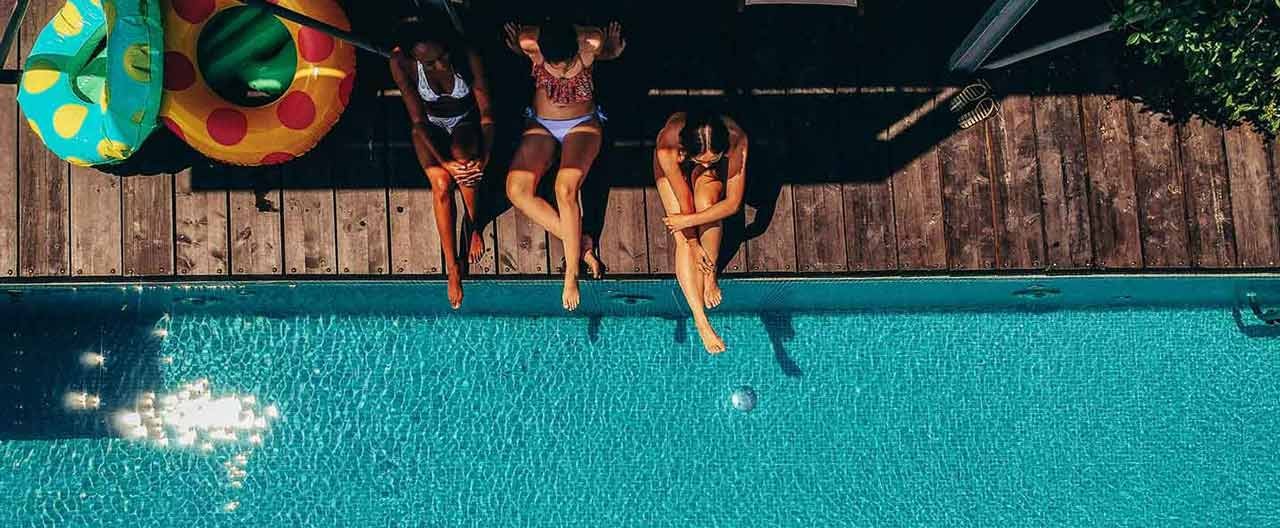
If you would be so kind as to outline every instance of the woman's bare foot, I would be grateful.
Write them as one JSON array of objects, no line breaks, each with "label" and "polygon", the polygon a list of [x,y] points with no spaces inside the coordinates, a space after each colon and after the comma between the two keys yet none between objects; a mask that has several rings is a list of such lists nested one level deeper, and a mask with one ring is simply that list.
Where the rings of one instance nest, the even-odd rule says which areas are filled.
[{"label": "woman's bare foot", "polygon": [[722,292],[718,284],[717,275],[712,273],[704,275],[703,286],[703,292],[704,306],[708,309],[716,308],[722,301]]},{"label": "woman's bare foot", "polygon": [[485,244],[481,232],[477,230],[472,230],[470,236],[470,240],[468,256],[470,264],[474,264],[480,262],[485,252]]},{"label": "woman's bare foot", "polygon": [[563,308],[568,311],[573,311],[578,308],[580,301],[580,292],[577,277],[566,274],[564,281],[564,286],[562,298]]},{"label": "woman's bare foot", "polygon": [[714,355],[722,352],[726,350],[726,346],[724,342],[716,332],[712,328],[708,322],[703,324],[696,324],[697,330],[707,352]]},{"label": "woman's bare foot", "polygon": [[451,270],[447,271],[448,281],[448,297],[451,308],[455,310],[460,308],[463,298],[462,278],[459,266],[454,266]]},{"label": "woman's bare foot", "polygon": [[601,279],[603,276],[603,270],[604,266],[597,256],[594,246],[594,242],[589,235],[583,235],[582,239],[583,255],[582,260],[586,265],[588,273],[593,279]]}]

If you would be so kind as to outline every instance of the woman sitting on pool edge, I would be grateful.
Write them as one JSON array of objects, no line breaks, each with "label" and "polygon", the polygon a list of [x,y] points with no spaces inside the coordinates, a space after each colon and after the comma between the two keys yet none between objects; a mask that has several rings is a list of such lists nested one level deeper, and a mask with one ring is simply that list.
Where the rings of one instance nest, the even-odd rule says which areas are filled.
[{"label": "woman sitting on pool edge", "polygon": [[455,236],[455,205],[453,197],[454,184],[460,189],[465,209],[463,236],[469,238],[468,261],[474,265],[485,253],[483,238],[477,225],[477,191],[492,152],[494,125],[485,71],[479,52],[465,45],[451,26],[416,23],[402,27],[390,60],[390,69],[412,123],[412,141],[418,160],[430,183],[434,200],[435,221],[445,258],[444,264],[448,279],[448,300],[453,309],[459,308],[463,298],[460,261]]},{"label": "woman sitting on pool edge", "polygon": [[[506,184],[507,195],[513,206],[562,241],[566,258],[562,305],[565,310],[576,310],[580,301],[578,278],[584,260],[593,278],[602,276],[602,266],[590,237],[583,234],[579,191],[600,149],[603,117],[596,106],[593,70],[595,62],[618,58],[625,47],[620,25],[614,23],[604,30],[591,27],[579,27],[563,22],[550,22],[540,26],[519,26],[510,22],[505,27],[508,48],[531,59],[535,90],[532,107],[526,110],[525,130],[511,165]],[[555,177],[555,207],[537,195],[538,182],[548,169],[558,146],[560,150],[560,166]]]},{"label": "woman sitting on pool edge", "polygon": [[722,237],[722,220],[736,213],[741,207],[745,190],[745,175],[748,141],[747,134],[729,117],[712,113],[697,112],[681,113],[671,116],[657,137],[654,161],[655,183],[667,215],[662,219],[676,241],[674,262],[677,280],[689,305],[699,334],[707,351],[715,355],[726,349],[724,342],[711,326],[705,311],[720,304],[722,296],[718,283],[716,266]]}]

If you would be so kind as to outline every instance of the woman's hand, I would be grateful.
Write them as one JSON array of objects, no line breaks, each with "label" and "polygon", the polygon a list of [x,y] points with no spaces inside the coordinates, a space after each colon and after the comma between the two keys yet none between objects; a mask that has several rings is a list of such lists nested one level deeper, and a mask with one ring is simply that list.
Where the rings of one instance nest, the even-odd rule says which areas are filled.
[{"label": "woman's hand", "polygon": [[695,239],[689,240],[691,256],[694,260],[696,268],[702,273],[707,274],[713,274],[715,271],[715,264],[711,259],[699,242]]},{"label": "woman's hand", "polygon": [[672,234],[691,227],[698,225],[694,220],[694,214],[669,214],[662,219],[664,223]]},{"label": "woman's hand", "polygon": [[442,163],[443,167],[451,174],[458,185],[466,187],[470,187],[478,184],[483,175],[479,160],[473,160],[461,161],[453,160]]},{"label": "woman's hand", "polygon": [[622,28],[621,24],[615,21],[610,23],[603,31],[602,58],[615,58],[621,55],[626,46],[626,41],[622,33]]},{"label": "woman's hand", "polygon": [[514,22],[507,22],[503,27],[505,35],[505,43],[510,50],[521,55],[526,54],[520,44],[520,34],[522,29],[521,25]]}]

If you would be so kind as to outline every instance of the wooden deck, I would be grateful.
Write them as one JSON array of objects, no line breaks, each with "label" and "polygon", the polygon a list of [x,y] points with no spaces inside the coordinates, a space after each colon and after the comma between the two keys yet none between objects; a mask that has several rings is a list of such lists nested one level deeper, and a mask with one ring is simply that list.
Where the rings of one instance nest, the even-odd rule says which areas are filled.
[{"label": "wooden deck", "polygon": [[[748,207],[727,226],[724,273],[805,275],[1088,270],[1206,270],[1275,268],[1280,257],[1280,150],[1274,142],[1244,127],[1226,130],[1198,121],[1172,125],[1119,92],[1139,75],[1117,66],[1117,43],[1106,39],[990,76],[1000,97],[1002,113],[976,128],[957,132],[944,100],[956,86],[938,76],[935,62],[903,60],[903,54],[946,55],[870,31],[850,32],[835,20],[814,31],[860,50],[858,61],[829,54],[798,67],[783,42],[755,41],[753,53],[737,53],[739,39],[723,44],[740,74],[725,82],[727,104],[753,137]],[[0,85],[0,272],[7,279],[56,280],[63,278],[354,276],[437,276],[443,271],[429,190],[406,143],[403,109],[396,98],[376,96],[387,83],[375,75],[363,83],[337,130],[312,155],[280,167],[250,170],[204,165],[159,174],[120,176],[70,166],[49,154],[19,117],[12,85]],[[596,232],[611,276],[671,274],[671,246],[650,172],[651,139],[668,113],[704,99],[681,90],[703,87],[694,68],[676,79],[633,88],[635,102],[616,96],[609,143],[584,192],[587,231]],[[484,225],[489,251],[472,276],[548,276],[560,266],[560,245],[501,199],[501,173],[489,176],[486,202],[496,215]],[[15,54],[22,56],[60,2],[35,0]],[[746,30],[762,37],[777,17],[757,17]],[[512,129],[518,102],[505,109],[501,126]],[[632,38],[630,54],[643,44]],[[814,77],[817,70],[841,73]]]}]

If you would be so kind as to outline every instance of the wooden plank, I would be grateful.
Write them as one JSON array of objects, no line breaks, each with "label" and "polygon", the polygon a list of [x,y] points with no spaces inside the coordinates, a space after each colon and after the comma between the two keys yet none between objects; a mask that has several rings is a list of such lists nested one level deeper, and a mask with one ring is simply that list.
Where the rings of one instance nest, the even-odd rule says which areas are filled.
[{"label": "wooden plank", "polygon": [[[861,54],[828,54],[834,59],[847,61],[831,66],[850,75],[846,86],[857,86],[857,91],[840,98],[834,114],[841,117],[840,142],[838,165],[842,174],[845,226],[844,230],[848,269],[861,272],[894,270],[898,267],[893,195],[887,134],[892,124],[902,116],[900,95],[884,89],[883,75],[890,70],[889,65],[877,60],[869,60]],[[881,60],[887,56],[884,51],[890,44],[883,39],[874,37],[871,31],[854,31],[852,38],[856,47]]]},{"label": "wooden plank", "polygon": [[1237,265],[1235,228],[1232,216],[1231,199],[1223,132],[1220,128],[1212,125],[1198,118],[1194,118],[1180,127],[1180,157],[1185,186],[1186,204],[1189,219],[1189,250],[1191,265],[1202,268],[1231,268]]},{"label": "wooden plank", "polygon": [[1085,60],[1091,83],[1091,93],[1081,96],[1089,187],[1092,236],[1096,265],[1106,268],[1138,268],[1143,261],[1137,202],[1132,143],[1132,132],[1129,121],[1129,102],[1113,94],[1120,93],[1120,81],[1116,74],[1114,61],[1101,46],[1094,46],[1088,56],[1091,60]]},{"label": "wooden plank", "polygon": [[121,178],[90,168],[73,166],[70,170],[70,259],[73,276],[106,276],[119,275],[122,271]]},{"label": "wooden plank", "polygon": [[1240,266],[1248,268],[1269,267],[1275,266],[1280,255],[1280,225],[1275,204],[1277,189],[1268,166],[1268,150],[1264,138],[1247,124],[1229,129],[1225,133],[1225,143],[1228,168],[1231,208],[1236,237],[1236,245]]},{"label": "wooden plank", "polygon": [[841,126],[840,120],[830,119],[830,113],[838,107],[834,96],[822,96],[803,103],[782,128],[793,143],[788,149],[794,160],[807,160],[794,168],[802,172],[792,186],[797,270],[808,273],[841,272],[848,269],[848,258],[844,230],[845,224],[844,199],[839,181],[844,172],[838,163],[843,158],[823,141],[803,140],[808,137],[829,138],[840,138]]},{"label": "wooden plank", "polygon": [[335,201],[331,178],[332,157],[327,147],[321,146],[302,158],[281,167],[283,187],[283,241],[284,267],[287,274],[336,274]]},{"label": "wooden plank", "polygon": [[645,194],[642,188],[614,187],[609,192],[602,233],[599,240],[600,246],[599,253],[611,275],[641,274],[649,273]]},{"label": "wooden plank", "polygon": [[341,153],[342,160],[337,163],[333,179],[336,186],[337,261],[340,274],[384,274],[390,271],[388,203],[385,173],[382,164],[382,145],[378,143],[369,145],[372,150],[360,149]]},{"label": "wooden plank", "polygon": [[390,246],[390,219],[388,215],[388,174],[387,157],[388,123],[384,121],[388,109],[399,101],[382,101],[372,93],[374,88],[368,77],[358,76],[350,104],[337,127],[330,135],[332,155],[336,157],[331,178],[335,188],[336,264],[337,273],[361,275],[386,274],[391,273]]},{"label": "wooden plank", "polygon": [[985,126],[976,126],[966,130],[957,130],[937,147],[941,173],[944,227],[946,239],[947,261],[952,269],[976,270],[994,269],[996,264],[995,221],[993,215],[993,194]]},{"label": "wooden plank", "polygon": [[[11,278],[18,275],[18,163],[19,159],[18,142],[18,130],[20,126],[20,113],[16,103],[17,85],[0,85],[0,273],[0,277]],[[6,69],[17,69],[20,44],[15,44],[8,56],[0,60],[0,66]]]},{"label": "wooden plank", "polygon": [[[725,263],[722,273],[727,274],[746,273],[748,270],[748,257],[749,249],[744,240],[740,240],[738,244],[734,244],[726,237],[726,242],[722,248],[720,260],[725,261]],[[740,222],[744,222],[745,215],[735,215],[733,218]],[[669,248],[670,256],[667,261],[674,259],[674,248]],[[655,191],[653,197],[655,199],[660,200]],[[651,245],[650,252],[657,251]],[[675,241],[672,239],[668,239],[668,244]],[[646,196],[647,201],[650,197]]]},{"label": "wooden plank", "polygon": [[772,204],[764,203],[762,207],[747,206],[746,211],[747,232],[763,232],[747,241],[748,251],[746,261],[750,272],[784,272],[796,270],[795,221],[792,185],[783,183]]},{"label": "wooden plank", "polygon": [[427,178],[417,159],[411,144],[407,114],[402,104],[397,100],[385,102],[387,139],[398,146],[388,147],[388,192],[391,274],[429,275],[440,274],[444,272],[440,239],[434,216],[434,202]]},{"label": "wooden plank", "polygon": [[544,275],[550,272],[549,262],[548,237],[547,232],[514,207],[510,207],[495,219],[498,248],[497,252],[498,270],[499,274],[516,275]]},{"label": "wooden plank", "polygon": [[[482,226],[482,234],[485,244],[485,252],[479,261],[474,264],[467,264],[467,271],[469,275],[494,275],[498,274],[496,253],[498,248],[497,233],[497,226],[495,221],[490,220]],[[455,215],[455,229],[458,234],[457,241],[459,245],[458,252],[459,258],[465,262],[467,259],[469,239],[463,236],[464,217],[463,210],[463,199],[459,190],[454,190],[454,198],[456,206]],[[484,197],[478,197],[482,202]]]},{"label": "wooden plank", "polygon": [[[650,272],[656,274],[674,274],[674,242],[671,235],[667,230],[662,220],[666,213],[656,187],[651,185],[644,188],[645,198],[645,224],[647,236],[647,253]],[[726,269],[725,272],[742,272],[741,268],[732,270]],[[650,169],[652,175],[652,161],[646,164]]]},{"label": "wooden plank", "polygon": [[1051,269],[1075,269],[1093,267],[1092,229],[1088,203],[1087,170],[1079,96],[1056,94],[1036,94],[1032,99],[1036,132],[1036,155],[1039,165],[1044,220],[1046,265]]},{"label": "wooden plank", "polygon": [[[19,266],[20,272],[26,276],[64,276],[68,274],[70,257],[69,228],[70,197],[69,188],[69,165],[58,158],[46,148],[29,126],[19,126],[18,142]],[[20,56],[27,56],[40,31],[61,7],[61,2],[49,0],[32,2],[21,26],[20,41]]]},{"label": "wooden plank", "polygon": [[227,275],[231,269],[229,265],[228,212],[229,200],[223,175],[204,166],[183,171],[174,175],[175,199],[175,267],[179,275]]},{"label": "wooden plank", "polygon": [[884,138],[890,125],[898,116],[893,116],[894,96],[882,90],[867,89],[842,100],[842,129],[838,136],[841,141],[841,159],[838,163],[848,178],[842,185],[843,206],[845,226],[844,230],[848,269],[855,271],[884,271],[897,269],[897,241],[895,231],[893,188],[890,181],[889,144]]},{"label": "wooden plank", "polygon": [[1143,263],[1145,267],[1162,268],[1177,268],[1190,266],[1188,225],[1184,199],[1184,185],[1178,157],[1177,128],[1165,120],[1169,117],[1154,113],[1137,104],[1130,104],[1133,131],[1132,146],[1136,192],[1139,209]]},{"label": "wooden plank", "polygon": [[994,80],[994,88],[999,98],[1000,112],[986,123],[986,131],[991,148],[991,157],[994,179],[993,191],[997,252],[997,266],[1002,269],[1040,269],[1045,263],[1044,229],[1037,152],[1035,113],[1032,98],[1023,88],[1020,94],[1016,82],[1026,76],[1021,71],[1003,75]]},{"label": "wooden plank", "polygon": [[795,207],[796,255],[798,270],[811,273],[832,272],[841,272],[848,269],[848,258],[846,250],[844,204],[841,183],[807,183],[792,185],[793,198]]},{"label": "wooden plank", "polygon": [[[907,132],[897,133],[892,129],[886,132],[890,137],[891,182],[893,187],[894,213],[899,265],[902,269],[915,270],[943,269],[947,266],[946,241],[944,228],[940,161],[937,150],[930,141],[921,141]],[[935,92],[923,97],[915,98],[914,102],[926,106],[940,105],[940,94]],[[913,104],[905,112],[917,107]]]},{"label": "wooden plank", "polygon": [[173,273],[175,256],[174,247],[174,201],[173,176],[168,174],[131,176],[123,179],[124,256],[125,273],[129,275],[168,275]]},{"label": "wooden plank", "polygon": [[281,274],[283,269],[281,192],[280,169],[276,167],[238,168],[228,169],[228,178],[232,189],[229,193],[229,217],[231,238],[230,265],[235,275],[262,275]]}]

